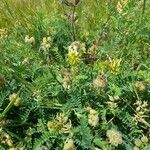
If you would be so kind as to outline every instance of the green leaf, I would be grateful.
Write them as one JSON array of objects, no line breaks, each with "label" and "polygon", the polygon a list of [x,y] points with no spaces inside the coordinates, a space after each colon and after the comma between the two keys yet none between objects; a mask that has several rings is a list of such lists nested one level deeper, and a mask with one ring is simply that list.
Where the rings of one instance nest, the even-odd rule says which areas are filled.
[{"label": "green leaf", "polygon": [[146,145],[143,149],[144,150],[150,150],[150,144]]}]

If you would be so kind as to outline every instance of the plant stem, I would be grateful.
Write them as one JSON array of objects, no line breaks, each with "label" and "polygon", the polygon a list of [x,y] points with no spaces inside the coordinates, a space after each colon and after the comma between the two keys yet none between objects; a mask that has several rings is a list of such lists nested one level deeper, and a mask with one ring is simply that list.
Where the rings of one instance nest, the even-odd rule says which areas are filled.
[{"label": "plant stem", "polygon": [[73,7],[72,18],[73,16],[71,24],[72,30],[72,37],[73,43],[76,39],[76,35],[75,22],[75,16],[76,6]]},{"label": "plant stem", "polygon": [[17,94],[17,95],[14,99],[10,101],[6,108],[4,110],[0,115],[0,120],[2,120],[13,106],[15,102],[18,97],[19,94],[21,90],[21,87],[20,89]]},{"label": "plant stem", "polygon": [[4,118],[7,113],[12,107],[16,99],[16,98],[11,101],[10,102],[4,110],[0,116],[0,120]]},{"label": "plant stem", "polygon": [[146,0],[143,0],[143,9],[142,14],[144,14],[146,5]]}]

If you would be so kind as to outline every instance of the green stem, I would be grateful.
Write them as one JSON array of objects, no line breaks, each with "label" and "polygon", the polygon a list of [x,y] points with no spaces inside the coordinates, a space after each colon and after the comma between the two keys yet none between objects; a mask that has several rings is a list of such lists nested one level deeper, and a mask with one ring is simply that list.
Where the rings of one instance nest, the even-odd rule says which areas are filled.
[{"label": "green stem", "polygon": [[15,98],[9,102],[9,103],[2,113],[0,115],[0,120],[2,120],[10,110],[13,106],[15,102],[18,97],[19,93],[20,95],[21,87],[17,94]]},{"label": "green stem", "polygon": [[72,29],[72,37],[73,43],[76,39],[76,33],[75,20],[75,16],[76,6],[74,6],[72,11],[72,15],[73,19],[71,23]]},{"label": "green stem", "polygon": [[140,98],[136,89],[134,85],[133,84],[134,91],[138,100],[140,100]]},{"label": "green stem", "polygon": [[9,110],[11,109],[16,100],[16,98],[10,101],[10,102],[4,110],[0,116],[0,120],[4,118]]},{"label": "green stem", "polygon": [[143,3],[143,12],[142,12],[144,15],[146,4],[146,0],[144,0]]}]

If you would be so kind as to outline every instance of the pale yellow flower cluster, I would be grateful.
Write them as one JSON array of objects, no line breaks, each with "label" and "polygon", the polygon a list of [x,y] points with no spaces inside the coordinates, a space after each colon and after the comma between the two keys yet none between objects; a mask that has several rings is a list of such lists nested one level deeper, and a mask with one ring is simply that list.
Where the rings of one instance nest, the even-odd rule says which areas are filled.
[{"label": "pale yellow flower cluster", "polygon": [[52,41],[51,37],[43,37],[41,45],[41,49],[44,50],[49,49],[51,46]]},{"label": "pale yellow flower cluster", "polygon": [[136,106],[136,113],[133,118],[137,125],[138,122],[142,123],[147,124],[146,120],[145,119],[149,117],[149,116],[145,114],[149,112],[148,106],[148,102],[147,101],[143,101],[143,103],[141,100],[137,100],[139,101],[135,101],[137,102],[133,104]]},{"label": "pale yellow flower cluster", "polygon": [[120,99],[119,96],[110,96],[109,94],[109,100],[111,101],[106,102],[111,109],[113,109],[117,108],[119,100]]},{"label": "pale yellow flower cluster", "polygon": [[88,50],[87,52],[92,55],[97,54],[98,50],[98,49],[97,45],[93,44]]},{"label": "pale yellow flower cluster", "polygon": [[68,48],[68,53],[67,57],[68,55],[68,60],[71,66],[72,65],[73,66],[78,64],[78,63],[80,59],[80,54],[86,51],[85,44],[83,43],[78,42],[80,41],[76,41],[72,43]]},{"label": "pale yellow flower cluster", "polygon": [[71,127],[72,128],[71,120],[68,120],[68,119],[67,115],[66,117],[64,113],[59,113],[61,114],[57,115],[55,119],[51,121],[48,121],[47,126],[50,132],[54,132],[65,133],[70,133],[68,134],[72,135]]},{"label": "pale yellow flower cluster", "polygon": [[70,89],[71,83],[71,72],[68,70],[70,69],[62,68],[61,73],[63,80],[63,86],[65,90],[66,90]]},{"label": "pale yellow flower cluster", "polygon": [[13,147],[13,142],[10,136],[6,133],[2,131],[0,131],[0,144],[5,144],[9,146],[9,147]]},{"label": "pale yellow flower cluster", "polygon": [[35,38],[32,36],[31,38],[28,34],[25,38],[24,42],[25,40],[25,44],[26,43],[33,45],[35,45]]},{"label": "pale yellow flower cluster", "polygon": [[121,14],[126,6],[127,6],[128,2],[128,0],[122,0],[118,1],[118,2],[116,7],[118,12]]},{"label": "pale yellow flower cluster", "polygon": [[78,41],[74,41],[69,47],[69,49],[73,49],[71,50],[78,51],[80,48],[80,42]]},{"label": "pale yellow flower cluster", "polygon": [[86,110],[87,110],[89,114],[88,115],[88,122],[90,126],[95,127],[98,125],[99,121],[99,113],[95,110],[89,107],[87,107]]},{"label": "pale yellow flower cluster", "polygon": [[23,59],[22,64],[28,64],[29,62],[29,58],[24,58],[24,61]]},{"label": "pale yellow flower cluster", "polygon": [[109,141],[112,145],[117,146],[120,144],[124,143],[123,142],[121,133],[114,129],[110,129],[112,130],[108,130],[106,134],[109,139]]},{"label": "pale yellow flower cluster", "polygon": [[74,41],[69,47],[68,49],[71,49],[76,51],[85,52],[86,51],[85,44],[86,43],[81,43],[78,41]]},{"label": "pale yellow flower cluster", "polygon": [[74,144],[74,143],[73,139],[67,139],[64,144],[63,150],[75,150],[76,148]]},{"label": "pale yellow flower cluster", "polygon": [[136,81],[134,84],[135,88],[140,91],[144,91],[146,89],[145,85],[143,81]]},{"label": "pale yellow flower cluster", "polygon": [[112,59],[110,57],[107,65],[110,69],[111,73],[116,75],[117,74],[119,73],[120,69],[120,67],[122,59],[121,58],[119,59]]},{"label": "pale yellow flower cluster", "polygon": [[134,142],[135,146],[134,145],[133,150],[141,150],[142,149],[142,145],[148,143],[148,141],[149,141],[147,137],[143,135],[140,140],[139,137],[137,140],[136,138]]},{"label": "pale yellow flower cluster", "polygon": [[107,81],[105,77],[103,76],[105,75],[99,75],[96,77],[97,78],[93,80],[93,87],[96,88],[105,88],[107,83]]},{"label": "pale yellow flower cluster", "polygon": [[12,101],[14,101],[14,105],[18,107],[19,105],[20,107],[21,102],[21,98],[17,95],[19,94],[14,93],[13,94],[9,96],[9,100]]}]

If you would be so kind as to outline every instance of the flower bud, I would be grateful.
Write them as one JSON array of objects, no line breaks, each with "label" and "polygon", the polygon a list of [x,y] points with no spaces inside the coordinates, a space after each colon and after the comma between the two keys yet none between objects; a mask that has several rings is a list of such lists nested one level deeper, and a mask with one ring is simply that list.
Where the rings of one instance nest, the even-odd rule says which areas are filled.
[{"label": "flower bud", "polygon": [[9,99],[10,101],[15,100],[17,99],[17,95],[18,94],[14,93],[8,97],[10,98]]},{"label": "flower bud", "polygon": [[140,106],[136,108],[136,111],[139,112],[141,108],[140,107]]}]

